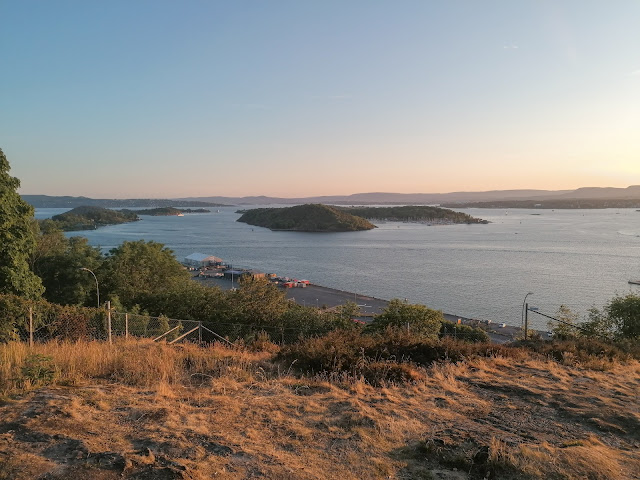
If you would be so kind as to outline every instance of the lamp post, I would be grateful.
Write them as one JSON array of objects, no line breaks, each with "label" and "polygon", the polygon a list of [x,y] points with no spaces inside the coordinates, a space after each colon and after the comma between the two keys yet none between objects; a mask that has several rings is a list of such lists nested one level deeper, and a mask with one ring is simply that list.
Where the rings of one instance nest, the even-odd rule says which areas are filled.
[{"label": "lamp post", "polygon": [[80,270],[89,272],[94,278],[96,283],[97,299],[97,304],[98,308],[100,308],[100,304],[99,287],[97,278],[93,271],[87,268],[83,267],[81,267]]},{"label": "lamp post", "polygon": [[[529,292],[525,295],[522,306],[521,324],[521,328],[524,328],[524,320],[526,301],[528,296],[534,294],[533,292]],[[525,331],[525,338],[526,336],[526,329]]]}]

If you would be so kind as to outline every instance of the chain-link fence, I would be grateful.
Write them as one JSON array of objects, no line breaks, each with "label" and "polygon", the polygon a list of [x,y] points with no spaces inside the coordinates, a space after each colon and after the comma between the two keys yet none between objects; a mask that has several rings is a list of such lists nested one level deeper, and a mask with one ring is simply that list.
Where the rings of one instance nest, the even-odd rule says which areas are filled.
[{"label": "chain-link fence", "polygon": [[[322,336],[334,328],[329,324],[324,326],[317,323],[282,326],[174,319],[163,316],[154,316],[119,312],[109,308],[104,309],[57,305],[46,302],[31,302],[0,297],[0,341],[18,339],[31,343],[57,339],[72,340],[96,340],[112,342],[118,338],[148,338],[169,343],[184,342],[210,343],[218,341],[232,344],[241,341],[246,343],[258,340],[266,340],[280,344],[293,343],[305,338]],[[440,337],[452,337],[468,341],[485,341],[486,333],[466,325],[462,325],[445,322],[439,332]],[[407,323],[407,333],[421,334],[420,330]],[[354,321],[354,328],[365,327],[358,321]]]}]

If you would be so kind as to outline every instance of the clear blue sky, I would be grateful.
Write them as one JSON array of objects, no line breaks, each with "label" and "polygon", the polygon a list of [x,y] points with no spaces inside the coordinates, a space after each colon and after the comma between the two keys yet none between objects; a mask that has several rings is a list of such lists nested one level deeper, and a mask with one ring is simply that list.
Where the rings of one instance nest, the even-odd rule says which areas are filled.
[{"label": "clear blue sky", "polygon": [[21,193],[105,197],[154,197],[256,194],[290,196],[378,191],[433,192],[519,188],[563,189],[584,186],[624,186],[640,183],[640,0],[508,1],[472,0],[328,1],[21,1],[0,2],[0,144],[12,166],[12,174],[22,179]]}]

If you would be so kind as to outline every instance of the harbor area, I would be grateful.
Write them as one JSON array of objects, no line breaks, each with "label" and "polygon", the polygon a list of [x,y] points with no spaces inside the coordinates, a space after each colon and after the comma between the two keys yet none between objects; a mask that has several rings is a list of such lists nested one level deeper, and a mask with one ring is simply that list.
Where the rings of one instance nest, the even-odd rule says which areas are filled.
[{"label": "harbor area", "polygon": [[[302,306],[313,307],[320,309],[333,309],[350,302],[359,306],[360,314],[353,319],[365,323],[371,322],[375,316],[381,314],[388,305],[389,300],[374,297],[314,284],[311,281],[279,276],[273,273],[265,273],[253,269],[234,267],[225,263],[218,257],[201,254],[193,254],[186,258],[184,263],[191,272],[194,280],[204,285],[218,287],[224,290],[230,290],[238,287],[240,278],[247,275],[257,278],[265,278],[284,291],[287,298]],[[504,343],[514,340],[521,332],[520,328],[503,324],[493,324],[489,321],[463,317],[443,312],[443,316],[447,321],[483,328],[489,335],[493,343]]]}]

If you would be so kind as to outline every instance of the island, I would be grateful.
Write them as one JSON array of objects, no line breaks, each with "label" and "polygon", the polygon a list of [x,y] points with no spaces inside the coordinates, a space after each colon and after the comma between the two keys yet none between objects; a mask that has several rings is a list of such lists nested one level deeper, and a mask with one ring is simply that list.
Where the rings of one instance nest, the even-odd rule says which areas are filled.
[{"label": "island", "polygon": [[340,232],[369,230],[377,227],[365,219],[334,207],[321,204],[305,204],[296,206],[280,208],[261,208],[237,211],[243,214],[237,221],[274,230],[279,230],[309,232]]},{"label": "island", "polygon": [[89,206],[80,206],[69,211],[52,217],[51,220],[63,231],[92,230],[102,226],[113,225],[131,222],[139,220],[139,217],[133,212],[125,210],[118,211],[99,207]]},{"label": "island", "polygon": [[465,224],[485,224],[489,223],[488,221],[473,217],[468,214],[434,206],[394,206],[392,207],[337,207],[344,212],[371,220],[376,221],[395,221],[424,223],[434,225]]},{"label": "island", "polygon": [[126,210],[127,212],[131,212],[138,215],[155,216],[180,216],[181,214],[204,213],[208,213],[211,211],[203,208],[195,209],[188,208],[184,209],[181,209],[173,207],[158,207],[160,208],[155,208],[135,210]]}]

